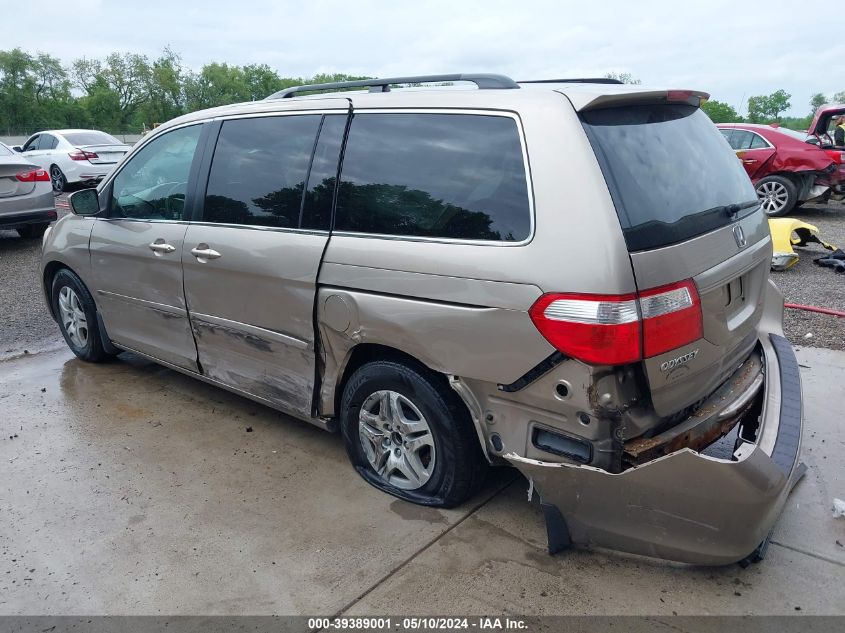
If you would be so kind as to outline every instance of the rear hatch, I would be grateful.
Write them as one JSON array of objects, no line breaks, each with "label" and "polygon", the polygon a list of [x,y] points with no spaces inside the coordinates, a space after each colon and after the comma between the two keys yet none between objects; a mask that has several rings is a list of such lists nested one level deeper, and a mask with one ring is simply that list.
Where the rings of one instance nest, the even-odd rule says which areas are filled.
[{"label": "rear hatch", "polygon": [[[640,296],[663,286],[677,287],[678,282],[693,281],[692,292],[697,292],[701,315],[694,339],[655,355],[646,354],[642,363],[656,414],[664,417],[679,413],[707,396],[729,377],[754,348],[763,307],[763,290],[768,277],[771,254],[769,233],[753,187],[731,148],[709,119],[695,104],[667,102],[666,92],[659,103],[632,103],[582,110],[580,116],[606,180],[624,234]],[[675,334],[668,329],[652,331],[651,336],[669,338]]]}]

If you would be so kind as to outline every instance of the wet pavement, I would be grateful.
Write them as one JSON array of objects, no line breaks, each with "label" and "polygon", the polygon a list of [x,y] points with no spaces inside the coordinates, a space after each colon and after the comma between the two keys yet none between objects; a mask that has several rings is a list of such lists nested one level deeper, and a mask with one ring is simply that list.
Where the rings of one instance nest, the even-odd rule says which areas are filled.
[{"label": "wet pavement", "polygon": [[845,518],[834,520],[830,508],[833,497],[845,498],[841,405],[845,400],[845,352],[804,348],[798,352],[804,378],[806,427],[803,457],[810,470],[790,499],[765,561],[750,568],[693,568],[604,552],[577,550],[550,557],[546,554],[544,524],[536,504],[527,503],[525,482],[511,470],[500,471],[477,498],[452,511],[423,508],[390,498],[366,485],[349,467],[340,438],[255,403],[129,355],[102,365],[83,364],[65,350],[35,354],[0,363],[0,614],[334,614],[338,613],[427,614],[702,614],[845,614]]}]

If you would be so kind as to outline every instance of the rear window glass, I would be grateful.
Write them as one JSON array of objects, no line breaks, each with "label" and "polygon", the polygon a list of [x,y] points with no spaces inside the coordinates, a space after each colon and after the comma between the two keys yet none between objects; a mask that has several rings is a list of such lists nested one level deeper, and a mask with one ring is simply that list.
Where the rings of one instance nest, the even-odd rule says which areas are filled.
[{"label": "rear window glass", "polygon": [[122,145],[123,143],[114,137],[103,132],[97,131],[86,131],[82,132],[70,132],[62,134],[69,143],[76,146],[95,145]]},{"label": "rear window glass", "polygon": [[731,212],[742,206],[738,216],[753,212],[757,201],[756,193],[739,160],[727,146],[722,135],[703,112],[694,106],[661,104],[602,109],[582,113],[582,120],[608,185],[630,251],[650,249],[683,241],[731,223]]},{"label": "rear window glass", "polygon": [[335,230],[390,235],[500,241],[521,241],[529,236],[531,220],[527,184],[521,143],[515,120],[509,117],[483,115],[403,113],[368,114],[354,114],[344,155],[336,212]]}]

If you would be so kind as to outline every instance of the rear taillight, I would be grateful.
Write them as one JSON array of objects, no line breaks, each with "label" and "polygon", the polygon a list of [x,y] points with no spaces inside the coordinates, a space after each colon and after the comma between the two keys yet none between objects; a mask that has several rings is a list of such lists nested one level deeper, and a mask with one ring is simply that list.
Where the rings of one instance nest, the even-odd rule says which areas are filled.
[{"label": "rear taillight", "polygon": [[589,364],[619,365],[633,362],[663,353],[699,339],[702,335],[702,316],[698,292],[692,279],[627,295],[602,295],[563,293],[545,294],[529,310],[530,317],[543,336],[557,349],[567,355]]},{"label": "rear taillight", "polygon": [[655,356],[697,340],[703,336],[702,314],[698,292],[692,279],[648,290],[639,293],[639,302],[643,326],[643,355],[647,358]]},{"label": "rear taillight", "polygon": [[50,177],[47,171],[40,169],[35,169],[19,173],[15,175],[18,181],[25,182],[33,182],[50,181]]},{"label": "rear taillight", "polygon": [[68,155],[72,160],[79,161],[93,159],[99,158],[98,157],[97,153],[80,150],[74,152],[70,152]]},{"label": "rear taillight", "polygon": [[845,153],[838,150],[824,150],[827,155],[833,160],[836,165],[840,165],[845,163]]}]

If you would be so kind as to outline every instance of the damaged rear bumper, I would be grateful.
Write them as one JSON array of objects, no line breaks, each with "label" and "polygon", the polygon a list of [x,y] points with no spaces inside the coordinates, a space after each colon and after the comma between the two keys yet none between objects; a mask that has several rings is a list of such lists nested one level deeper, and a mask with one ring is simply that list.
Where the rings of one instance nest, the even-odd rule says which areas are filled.
[{"label": "damaged rear bumper", "polygon": [[542,499],[552,553],[572,543],[602,547],[693,564],[708,565],[730,564],[746,558],[767,538],[782,509],[795,478],[801,439],[802,412],[800,374],[794,353],[786,338],[772,333],[760,341],[764,360],[765,382],[759,427],[754,442],[740,442],[733,455],[724,460],[685,448],[616,474],[588,466],[545,462],[511,454],[505,457],[533,482]]}]

